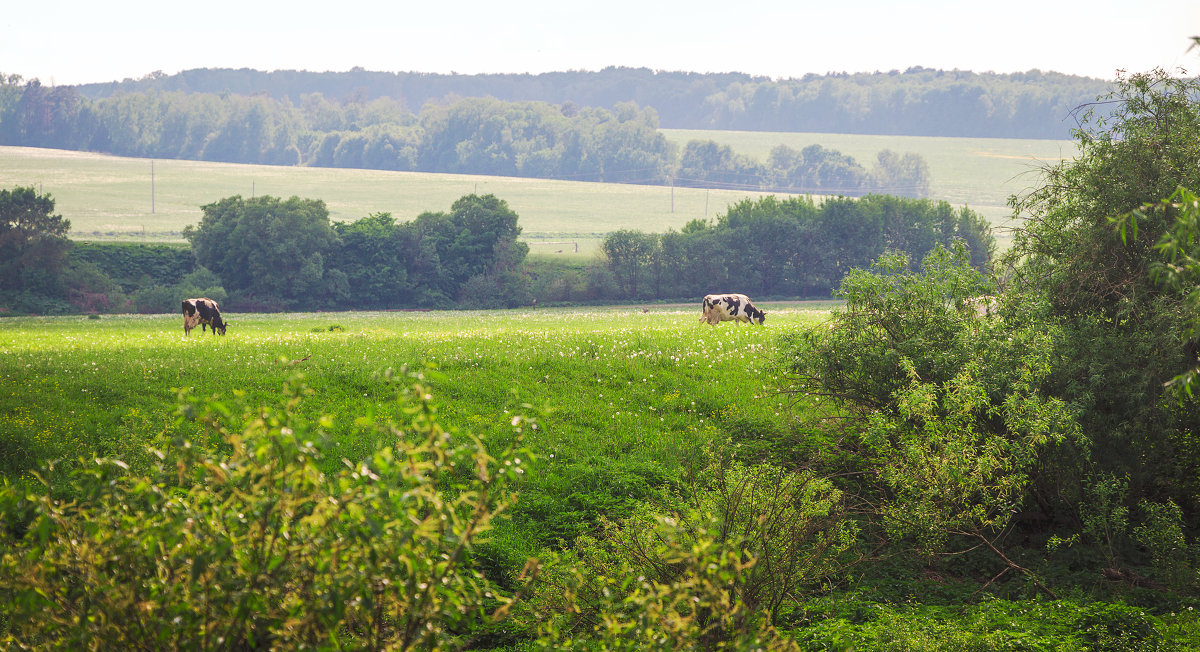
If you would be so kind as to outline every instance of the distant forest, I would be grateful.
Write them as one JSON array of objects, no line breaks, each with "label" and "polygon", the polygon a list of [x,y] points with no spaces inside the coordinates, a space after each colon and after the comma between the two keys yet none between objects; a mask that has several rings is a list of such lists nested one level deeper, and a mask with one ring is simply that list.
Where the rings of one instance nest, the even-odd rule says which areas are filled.
[{"label": "distant forest", "polygon": [[798,150],[780,145],[763,161],[751,159],[713,141],[693,140],[680,148],[667,141],[660,126],[882,133],[950,136],[1065,137],[1075,109],[1103,93],[1106,82],[1051,73],[1002,75],[924,70],[868,75],[835,75],[780,81],[735,74],[662,73],[641,69],[609,68],[599,72],[573,72],[538,75],[437,75],[352,72],[330,73],[198,70],[109,84],[50,87],[12,75],[0,75],[0,144],[102,152],[116,155],[245,163],[473,174],[857,196],[874,193],[926,198],[931,181],[927,163],[916,154],[884,150],[864,163],[817,144]]},{"label": "distant forest", "polygon": [[260,71],[245,69],[193,69],[173,75],[154,73],[137,80],[77,86],[83,96],[94,99],[145,91],[253,95],[263,95],[300,106],[306,95],[319,94],[333,101],[365,103],[385,97],[416,113],[429,102],[446,104],[457,98],[490,97],[507,102],[534,101],[569,107],[598,107],[612,111],[625,102],[655,109],[663,128],[742,130],[926,136],[1069,139],[1076,124],[1071,112],[1110,90],[1110,81],[1035,70],[1022,73],[1004,74],[912,68],[902,72],[811,74],[798,79],[777,80],[739,73],[700,73],[657,71],[644,68],[609,67],[599,71],[569,71],[538,74],[493,74],[475,75],[373,72],[356,68],[348,72]]},{"label": "distant forest", "polygon": [[780,145],[763,161],[754,160],[713,141],[691,141],[681,149],[664,138],[655,109],[627,101],[610,109],[529,101],[512,102],[489,98],[460,98],[448,104],[426,103],[416,115],[395,99],[382,98],[363,102],[330,100],[320,93],[305,94],[297,104],[267,96],[147,90],[124,93],[101,99],[86,99],[74,87],[48,87],[11,77],[0,79],[0,144],[103,152],[115,155],[277,165],[294,165],[549,178],[583,181],[650,184],[857,196],[874,192],[914,197],[926,197],[930,184],[928,166],[919,155],[880,150],[869,169],[851,157],[815,144],[799,150]]}]

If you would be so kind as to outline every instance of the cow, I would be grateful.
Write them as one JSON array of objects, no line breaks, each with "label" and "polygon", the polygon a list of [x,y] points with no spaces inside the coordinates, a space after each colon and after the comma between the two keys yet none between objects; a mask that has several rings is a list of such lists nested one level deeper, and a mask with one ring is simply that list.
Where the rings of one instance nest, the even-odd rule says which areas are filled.
[{"label": "cow", "polygon": [[214,334],[224,335],[226,333],[227,323],[223,321],[217,302],[207,298],[194,298],[182,301],[182,310],[184,318],[184,327],[185,337],[197,324],[201,325],[203,333],[206,326],[211,328]]},{"label": "cow", "polygon": [[702,304],[702,315],[699,321],[706,322],[713,326],[722,321],[728,321],[747,322],[753,324],[763,324],[766,318],[766,313],[756,308],[747,296],[742,294],[709,294],[704,297]]}]

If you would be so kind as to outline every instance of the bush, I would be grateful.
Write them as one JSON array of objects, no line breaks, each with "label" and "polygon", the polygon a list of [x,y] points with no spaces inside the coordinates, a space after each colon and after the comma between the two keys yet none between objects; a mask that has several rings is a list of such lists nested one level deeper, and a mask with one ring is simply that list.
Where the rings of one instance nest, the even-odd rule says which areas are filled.
[{"label": "bush", "polygon": [[[155,453],[156,464],[143,475],[115,458],[82,463],[65,486],[47,486],[47,495],[22,495],[6,482],[0,490],[1,547],[0,594],[8,619],[0,639],[15,647],[193,649],[445,647],[509,602],[469,564],[472,546],[511,499],[506,485],[523,471],[511,448],[493,459],[477,438],[445,431],[438,423],[427,389],[416,380],[399,396],[395,419],[375,427],[396,442],[362,461],[344,460],[336,472],[323,471],[328,417],[305,422],[298,409],[307,392],[296,380],[288,384],[278,405],[234,408],[216,399],[200,401],[181,393],[178,427],[200,424],[199,440],[178,439]],[[513,418],[518,441],[526,421]],[[196,443],[205,439],[221,442],[212,447]]]},{"label": "bush", "polygon": [[526,605],[520,607],[523,618],[536,622],[541,640],[568,646],[586,641],[601,644],[604,649],[679,649],[725,647],[736,649],[796,649],[792,643],[779,637],[772,622],[780,609],[840,570],[840,557],[854,541],[856,528],[843,514],[842,495],[825,479],[768,465],[748,466],[720,458],[700,474],[687,499],[675,507],[656,509],[645,506],[621,524],[605,521],[600,536],[580,536],[572,550],[551,556],[543,566],[543,579]]}]

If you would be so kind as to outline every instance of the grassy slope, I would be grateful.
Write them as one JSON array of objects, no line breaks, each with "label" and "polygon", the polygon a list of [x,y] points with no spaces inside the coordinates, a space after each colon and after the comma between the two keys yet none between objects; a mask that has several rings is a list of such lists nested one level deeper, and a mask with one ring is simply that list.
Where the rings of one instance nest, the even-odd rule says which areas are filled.
[{"label": "grassy slope", "polygon": [[931,194],[934,199],[944,199],[955,205],[967,205],[997,225],[1007,226],[1010,214],[1006,204],[1008,196],[1026,191],[1037,185],[1040,167],[1076,155],[1075,141],[980,138],[958,138],[800,133],[682,130],[663,130],[667,138],[681,147],[691,140],[713,140],[730,146],[737,152],[765,162],[772,148],[781,144],[797,149],[816,144],[837,150],[853,157],[867,169],[871,168],[879,151],[886,149],[899,153],[913,152],[921,155],[929,165],[932,178]]},{"label": "grassy slope", "polygon": [[[553,242],[582,240],[581,253],[595,250],[595,242],[605,233],[621,229],[663,230],[681,227],[692,219],[715,216],[730,204],[763,193],[608,184],[502,177],[231,164],[155,159],[153,213],[151,203],[151,161],[78,152],[0,146],[0,187],[33,185],[55,197],[57,210],[72,222],[73,239],[140,239],[144,236],[157,241],[179,241],[183,226],[200,222],[202,205],[233,195],[297,196],[325,200],[335,221],[352,221],[376,212],[389,212],[402,221],[413,219],[422,212],[448,210],[455,199],[470,193],[494,194],[503,199],[518,213],[526,237]],[[534,245],[534,251],[575,251],[572,245]]]},{"label": "grassy slope", "polygon": [[[170,160],[154,160],[153,207],[151,200],[151,161],[77,152],[0,146],[0,188],[31,184],[55,197],[58,211],[72,222],[72,237],[79,239],[114,239],[179,241],[182,227],[200,221],[200,206],[234,194],[289,196],[324,199],[334,220],[352,220],[377,212],[389,212],[404,221],[426,211],[447,210],[455,199],[471,192],[492,193],[506,200],[519,215],[526,235],[534,242],[572,244],[534,244],[533,252],[573,254],[578,241],[581,255],[594,253],[602,234],[625,228],[659,232],[685,225],[689,220],[722,214],[730,204],[762,193],[479,176],[229,164]],[[1004,225],[1009,214],[1003,203],[1010,194],[1021,192],[1036,183],[1036,165],[1075,154],[1071,141],[899,137],[822,134],[664,130],[668,138],[680,144],[692,139],[712,139],[727,143],[740,152],[764,160],[772,147],[782,143],[798,148],[815,143],[848,153],[869,168],[879,149],[920,153],[931,166],[934,198],[969,205],[997,225]]]}]

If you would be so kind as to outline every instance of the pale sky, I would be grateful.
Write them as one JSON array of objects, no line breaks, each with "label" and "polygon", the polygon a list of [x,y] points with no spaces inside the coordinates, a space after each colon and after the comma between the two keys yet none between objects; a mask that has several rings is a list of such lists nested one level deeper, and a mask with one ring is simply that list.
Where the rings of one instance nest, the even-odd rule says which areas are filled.
[{"label": "pale sky", "polygon": [[1118,69],[1139,73],[1157,67],[1200,73],[1200,50],[1188,50],[1191,36],[1200,35],[1200,0],[1095,0],[1091,2],[951,0],[741,0],[737,2],[626,0],[527,0],[307,1],[206,0],[185,3],[166,0],[45,0],[7,3],[0,15],[0,73],[40,79],[44,84],[73,84],[138,78],[157,70],[169,74],[192,68],[251,68],[261,70],[345,71],[353,67],[390,72],[529,73],[625,66],[698,72],[741,72],[783,79],[813,73],[903,70],[913,66],[1004,73],[1036,69],[1112,79]]}]

